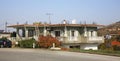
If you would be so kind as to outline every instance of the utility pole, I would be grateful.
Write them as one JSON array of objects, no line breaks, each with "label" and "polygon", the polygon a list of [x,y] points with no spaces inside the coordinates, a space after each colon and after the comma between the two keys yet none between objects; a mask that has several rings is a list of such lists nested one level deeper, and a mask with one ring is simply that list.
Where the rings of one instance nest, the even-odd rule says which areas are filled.
[{"label": "utility pole", "polygon": [[6,20],[5,25],[5,32],[7,32],[7,24],[8,24]]},{"label": "utility pole", "polygon": [[17,25],[19,25],[19,22],[17,22]]},{"label": "utility pole", "polygon": [[49,16],[49,24],[51,24],[51,17],[52,13],[46,13],[48,14],[45,14]]},{"label": "utility pole", "polygon": [[25,24],[28,24],[28,21],[26,21]]}]

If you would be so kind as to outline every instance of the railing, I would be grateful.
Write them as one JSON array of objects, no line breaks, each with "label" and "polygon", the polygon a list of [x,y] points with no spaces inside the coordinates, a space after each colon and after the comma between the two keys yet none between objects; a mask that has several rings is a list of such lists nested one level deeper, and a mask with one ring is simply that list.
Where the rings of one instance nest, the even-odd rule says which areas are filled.
[{"label": "railing", "polygon": [[58,40],[64,43],[103,43],[104,41],[104,37],[77,37],[77,40],[70,40],[70,38],[68,37],[57,37]]},{"label": "railing", "polygon": [[88,43],[94,43],[98,42],[99,43],[103,43],[104,41],[104,37],[88,37],[87,40]]},{"label": "railing", "polygon": [[19,41],[29,39],[34,38],[32,37],[27,37],[29,38],[23,37],[20,38],[16,37],[10,37],[9,40],[14,41]]}]

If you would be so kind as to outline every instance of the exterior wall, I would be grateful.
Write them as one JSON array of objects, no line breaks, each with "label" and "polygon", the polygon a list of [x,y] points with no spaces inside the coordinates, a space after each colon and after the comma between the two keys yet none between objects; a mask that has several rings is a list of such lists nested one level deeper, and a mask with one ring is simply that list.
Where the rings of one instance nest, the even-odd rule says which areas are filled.
[{"label": "exterior wall", "polygon": [[[52,35],[52,36],[57,38],[59,41],[63,42],[64,45],[63,46],[68,48],[72,46],[80,46],[81,49],[89,50],[90,49],[96,50],[98,49],[97,46],[99,43],[103,43],[104,41],[102,37],[98,37],[97,34],[97,27],[90,27],[86,26],[88,27],[82,26],[84,27],[80,26],[50,26],[50,27],[46,25],[47,26],[43,25],[45,26],[32,26],[34,27],[30,26],[31,27],[27,26],[29,27],[25,26],[21,27],[20,25],[20,27],[16,27],[17,30],[15,31],[17,32],[16,39],[17,41],[30,38],[31,37],[36,38],[34,39],[38,40],[39,35],[44,35],[44,36],[48,35]],[[24,36],[20,36],[19,33],[19,29],[22,29],[23,35]],[[56,37],[55,34],[56,33],[58,33],[55,31],[60,31],[58,32],[60,35]],[[32,33],[34,35],[31,35]],[[30,32],[31,34],[29,34]]]},{"label": "exterior wall", "polygon": [[10,34],[0,34],[0,38],[5,37],[9,39],[10,40],[11,40],[10,36],[12,35]]},{"label": "exterior wall", "polygon": [[[79,39],[81,35],[79,31],[80,28],[78,27],[67,27],[68,40],[69,42],[73,42],[80,41],[80,39]],[[72,34],[74,30],[74,37]]]},{"label": "exterior wall", "polygon": [[[86,32],[87,36],[86,37],[84,36],[85,32],[85,27],[72,27],[68,26],[70,27],[37,27],[39,28],[33,27],[29,27],[23,28],[25,27],[21,28],[17,28],[17,38],[20,39],[22,37],[23,38],[21,35],[20,37],[18,30],[20,29],[24,30],[23,31],[24,39],[25,37],[28,38],[30,36],[28,36],[31,30],[33,30],[31,31],[35,33],[33,33],[34,35],[30,37],[34,37],[36,38],[34,39],[37,39],[36,36],[38,37],[40,35],[53,35],[51,36],[56,37],[55,35],[55,31],[60,31],[60,36],[58,37],[57,38],[61,41],[67,43],[89,43],[90,41],[94,39],[95,40],[91,42],[99,43],[99,41],[103,39],[102,38],[100,39],[100,36],[97,40],[98,35],[97,37],[97,32],[95,32],[97,29],[97,27],[86,27]],[[74,31],[74,36],[72,36],[72,31]],[[100,40],[98,40],[99,38]],[[89,42],[87,42],[88,40]],[[98,42],[95,42],[96,41]]]},{"label": "exterior wall", "polygon": [[89,43],[91,44],[82,44],[80,45],[80,49],[87,50],[91,50],[89,49],[94,50],[98,50],[98,44],[93,44]]},{"label": "exterior wall", "polygon": [[10,38],[10,34],[0,34],[0,38],[5,37]]},{"label": "exterior wall", "polygon": [[[57,38],[64,43],[103,43],[104,42],[103,37],[98,37],[97,34],[96,29],[97,31],[97,27],[88,27],[86,28],[86,32],[87,36],[85,38],[84,34],[85,30],[84,32],[84,27],[65,27],[67,28],[63,27],[52,27],[54,28],[50,27],[52,28],[51,34],[53,37],[57,37],[55,35],[55,31],[60,31],[60,36]],[[74,31],[74,36],[72,36],[72,31]],[[67,36],[64,35],[65,33],[66,30]]]}]

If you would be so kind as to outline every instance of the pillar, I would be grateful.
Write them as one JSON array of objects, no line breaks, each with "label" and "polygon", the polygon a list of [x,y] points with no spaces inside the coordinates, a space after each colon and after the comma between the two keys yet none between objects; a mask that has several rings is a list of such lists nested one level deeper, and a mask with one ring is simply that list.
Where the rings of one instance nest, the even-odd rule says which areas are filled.
[{"label": "pillar", "polygon": [[25,38],[28,38],[28,30],[29,29],[25,28]]},{"label": "pillar", "polygon": [[20,29],[16,28],[16,39],[18,40],[20,38],[19,34],[19,30]]},{"label": "pillar", "polygon": [[88,32],[90,38],[92,35],[91,31]]},{"label": "pillar", "polygon": [[67,37],[67,28],[66,25],[64,30],[65,32],[64,33],[64,37]]},{"label": "pillar", "polygon": [[97,33],[98,32],[94,31],[92,33],[94,37],[97,37]]},{"label": "pillar", "polygon": [[45,25],[44,27],[44,36],[48,35],[47,34],[47,31]]}]

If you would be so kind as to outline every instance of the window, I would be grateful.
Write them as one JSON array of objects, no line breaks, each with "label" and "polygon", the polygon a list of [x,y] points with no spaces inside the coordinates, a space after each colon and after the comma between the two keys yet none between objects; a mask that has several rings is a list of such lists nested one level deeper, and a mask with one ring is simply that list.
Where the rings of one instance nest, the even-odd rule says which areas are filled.
[{"label": "window", "polygon": [[29,30],[28,37],[32,37],[34,35],[34,31],[33,30]]},{"label": "window", "polygon": [[55,36],[58,37],[60,36],[60,31],[55,31]]},{"label": "window", "polygon": [[72,35],[73,38],[75,35],[75,33],[74,35],[75,31],[71,31]]}]

